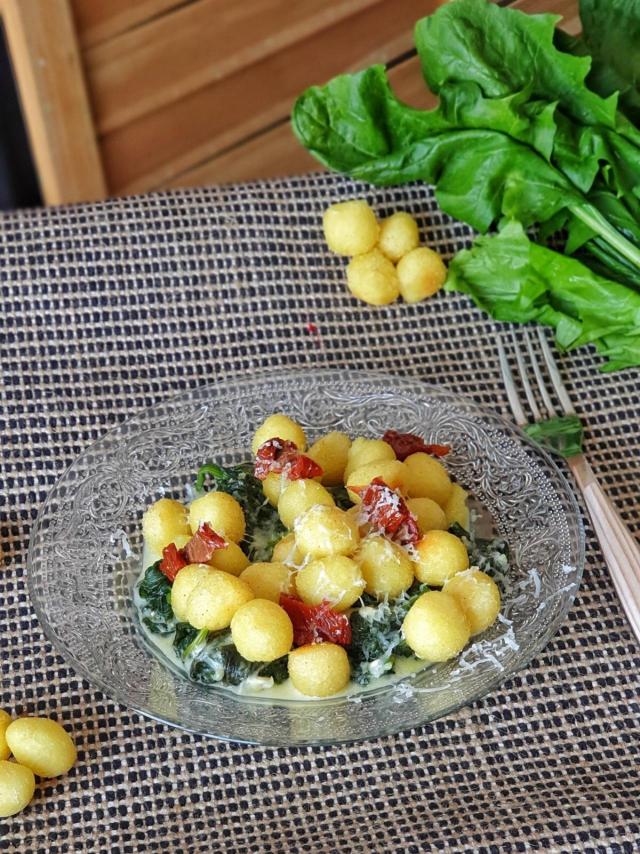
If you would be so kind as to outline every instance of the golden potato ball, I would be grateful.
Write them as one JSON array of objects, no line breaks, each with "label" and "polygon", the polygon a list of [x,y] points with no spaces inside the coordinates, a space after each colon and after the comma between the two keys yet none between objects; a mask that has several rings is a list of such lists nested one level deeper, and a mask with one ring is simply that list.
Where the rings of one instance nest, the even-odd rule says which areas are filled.
[{"label": "golden potato ball", "polygon": [[372,535],[364,540],[354,558],[359,566],[364,579],[366,592],[381,600],[387,598],[396,598],[411,586],[414,581],[414,572],[413,565],[405,550],[384,537],[377,535]]},{"label": "golden potato ball", "polygon": [[466,570],[469,566],[469,558],[467,550],[462,540],[447,531],[437,530],[430,530],[416,543],[415,574],[418,580],[431,586],[442,586],[446,581],[457,573]]},{"label": "golden potato ball", "polygon": [[429,498],[412,498],[407,500],[407,506],[410,511],[416,518],[420,534],[422,535],[431,530],[446,530],[449,526],[445,512],[436,502]]},{"label": "golden potato ball", "polygon": [[295,534],[291,532],[278,541],[274,547],[272,554],[272,561],[283,563],[297,567],[301,566],[304,561],[305,557],[298,549],[295,542]]},{"label": "golden potato ball", "polygon": [[349,289],[354,296],[371,305],[380,306],[389,304],[395,301],[400,293],[399,280],[393,263],[376,248],[364,254],[353,257],[347,266],[347,284]]},{"label": "golden potato ball", "polygon": [[459,524],[468,532],[470,524],[469,510],[467,503],[468,493],[458,484],[453,484],[451,493],[444,507],[448,528],[455,523]]},{"label": "golden potato ball", "polygon": [[392,447],[386,442],[380,439],[370,439],[363,437],[359,437],[354,439],[349,449],[344,475],[345,482],[353,471],[370,463],[385,460],[396,460],[396,454]]},{"label": "golden potato ball", "polygon": [[6,741],[6,730],[12,720],[11,716],[5,710],[0,710],[0,760],[5,760],[9,758],[11,752]]},{"label": "golden potato ball", "polygon": [[360,255],[374,248],[378,239],[379,228],[375,214],[365,200],[352,200],[331,205],[325,212],[323,218],[323,227],[326,242],[330,250],[338,254],[348,256]]},{"label": "golden potato ball", "polygon": [[57,722],[48,718],[32,717],[17,718],[8,726],[5,734],[8,745],[17,762],[25,766],[39,776],[49,778],[59,776],[68,772],[78,758],[75,746],[70,734]]},{"label": "golden potato ball", "polygon": [[380,223],[380,234],[378,242],[378,247],[392,262],[397,263],[400,259],[419,245],[419,233],[416,221],[409,213],[398,211]]},{"label": "golden potato ball", "polygon": [[301,646],[289,653],[288,662],[288,670],[291,681],[294,687],[303,694],[314,697],[326,697],[341,692],[350,682],[350,667],[348,657],[343,647],[332,643],[318,643]]},{"label": "golden potato ball", "polygon": [[417,452],[407,457],[404,462],[406,473],[405,480],[407,493],[410,498],[430,498],[443,507],[450,497],[453,485],[445,468],[437,459],[424,452]]},{"label": "golden potato ball", "polygon": [[165,546],[176,541],[179,536],[190,536],[191,532],[188,520],[188,512],[186,507],[178,501],[166,498],[162,498],[150,506],[143,515],[142,529],[145,542],[152,551],[161,554]]},{"label": "golden potato ball", "polygon": [[277,509],[282,523],[289,529],[293,528],[296,519],[312,507],[320,505],[331,507],[335,505],[334,499],[327,489],[315,480],[305,479],[299,479],[290,482],[283,490],[278,501]]},{"label": "golden potato ball", "polygon": [[454,597],[465,612],[467,616],[470,626],[471,635],[479,634],[493,624],[500,610],[501,604],[501,598],[499,588],[491,577],[477,568],[471,568],[454,576],[445,583],[443,591]]},{"label": "golden potato ball", "polygon": [[245,581],[219,569],[215,569],[206,564],[192,564],[178,571],[171,590],[171,604],[176,618],[180,621],[190,623],[194,628],[215,631],[228,627],[235,612],[241,605],[255,597],[251,588]]},{"label": "golden potato ball", "polygon": [[240,576],[241,580],[248,584],[256,597],[269,600],[278,603],[281,594],[293,595],[295,591],[295,571],[284,563],[272,561],[274,562],[256,562],[247,567]]},{"label": "golden potato ball", "polygon": [[35,790],[35,780],[33,771],[21,764],[0,759],[0,818],[7,818],[21,812],[32,800]]},{"label": "golden potato ball", "polygon": [[270,472],[262,482],[262,487],[264,495],[272,506],[277,507],[278,501],[282,491],[290,482],[280,473]]},{"label": "golden potato ball", "polygon": [[360,536],[357,520],[353,516],[338,508],[319,505],[312,508],[296,520],[295,527],[295,538],[296,546],[302,554],[313,559],[331,555],[352,555],[356,550],[360,541]]},{"label": "golden potato ball", "polygon": [[359,494],[352,487],[362,487],[368,485],[376,478],[381,478],[387,486],[394,490],[405,491],[405,476],[406,470],[404,464],[397,460],[382,460],[367,464],[353,471],[347,479],[346,484],[349,497],[353,503],[359,504],[362,500]]},{"label": "golden potato ball", "polygon": [[238,501],[230,495],[224,492],[214,491],[206,494],[191,503],[189,513],[189,524],[194,535],[203,523],[208,523],[213,530],[227,541],[238,543],[243,539],[245,532],[245,518],[243,510]]},{"label": "golden potato ball", "polygon": [[402,624],[402,635],[418,658],[432,662],[446,661],[457,655],[470,639],[470,627],[468,618],[455,597],[440,591],[428,591],[420,596],[409,610]]},{"label": "golden potato ball", "polygon": [[330,486],[338,486],[344,482],[344,474],[351,442],[349,436],[339,431],[332,431],[321,437],[308,449],[308,456],[316,462],[324,471],[320,483]]},{"label": "golden potato ball", "polygon": [[251,446],[252,454],[255,456],[260,446],[269,440],[275,438],[279,438],[283,440],[293,442],[300,451],[305,451],[307,444],[305,434],[301,426],[292,419],[281,413],[275,413],[266,418],[264,422],[258,427],[253,437]]},{"label": "golden potato ball", "polygon": [[250,563],[249,559],[242,549],[235,542],[229,541],[225,548],[214,551],[212,558],[208,562],[209,565],[222,571],[229,573],[234,576],[239,576]]},{"label": "golden potato ball", "polygon": [[257,598],[239,607],[231,621],[231,633],[233,642],[241,656],[249,661],[270,662],[287,654],[293,645],[293,626],[290,618],[283,608],[274,602],[266,599]]},{"label": "golden potato ball", "polygon": [[401,295],[406,303],[416,303],[436,293],[444,284],[447,277],[447,269],[442,259],[438,253],[426,247],[419,247],[409,252],[400,259],[397,265],[397,276]]},{"label": "golden potato ball", "polygon": [[359,566],[354,560],[342,555],[332,555],[310,562],[297,573],[295,580],[296,589],[299,596],[305,603],[312,605],[318,605],[327,600],[335,611],[343,611],[350,607],[362,594],[365,588],[365,582]]}]

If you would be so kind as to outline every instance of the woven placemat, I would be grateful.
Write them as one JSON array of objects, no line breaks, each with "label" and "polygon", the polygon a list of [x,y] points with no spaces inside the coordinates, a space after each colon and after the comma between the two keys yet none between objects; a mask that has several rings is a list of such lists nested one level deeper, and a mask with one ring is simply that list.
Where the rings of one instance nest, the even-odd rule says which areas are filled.
[{"label": "woven placemat", "polygon": [[[171,193],[70,208],[17,212],[0,220],[1,369],[0,572],[0,705],[14,713],[55,715],[73,731],[79,748],[79,763],[66,778],[42,782],[29,809],[0,826],[0,849],[23,852],[244,851],[286,852],[561,851],[632,852],[640,846],[639,657],[590,528],[585,579],[569,618],[554,640],[529,667],[484,700],[434,724],[400,735],[337,748],[264,749],[216,742],[156,724],[117,705],[76,676],[45,640],[26,593],[25,563],[30,528],[49,487],[89,442],[136,410],[176,392],[235,372],[323,365],[381,369],[444,384],[508,413],[493,340],[497,327],[461,297],[441,294],[423,304],[371,308],[355,301],[344,288],[344,262],[325,250],[320,217],[327,202],[356,195],[368,197],[380,215],[401,207],[417,213],[424,239],[449,256],[469,234],[440,213],[424,186],[378,192],[325,174],[291,180]],[[561,357],[562,369],[587,425],[586,453],[633,529],[640,527],[640,372],[605,375],[591,350]]]}]

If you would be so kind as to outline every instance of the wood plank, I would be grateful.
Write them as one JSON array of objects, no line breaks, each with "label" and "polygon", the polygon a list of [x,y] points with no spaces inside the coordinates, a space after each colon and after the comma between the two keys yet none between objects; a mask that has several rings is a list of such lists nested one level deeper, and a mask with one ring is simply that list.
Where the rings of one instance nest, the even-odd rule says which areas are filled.
[{"label": "wood plank", "polygon": [[171,9],[183,6],[186,0],[71,0],[71,4],[80,45],[83,49],[104,41],[145,22]]},{"label": "wood plank", "polygon": [[84,58],[97,123],[100,133],[112,131],[145,115],[279,51],[376,4],[383,0],[342,0],[328,4],[325,0],[305,0],[293,3],[288,0],[255,0],[241,4],[235,0],[199,0],[87,51]]},{"label": "wood plank", "polygon": [[154,112],[104,137],[102,142],[105,167],[112,192],[136,192],[152,186],[163,185],[181,172],[284,118],[288,114],[295,97],[308,85],[323,82],[339,72],[367,66],[375,61],[386,62],[410,49],[412,45],[412,28],[416,18],[434,10],[438,0],[395,0],[391,17],[388,3],[378,4],[259,62],[244,68],[219,83],[210,85],[163,109]]},{"label": "wood plank", "polygon": [[107,193],[83,76],[71,13],[67,0],[46,0],[46,15],[41,0],[4,0],[1,8],[8,45],[43,197],[47,205],[104,198]]}]

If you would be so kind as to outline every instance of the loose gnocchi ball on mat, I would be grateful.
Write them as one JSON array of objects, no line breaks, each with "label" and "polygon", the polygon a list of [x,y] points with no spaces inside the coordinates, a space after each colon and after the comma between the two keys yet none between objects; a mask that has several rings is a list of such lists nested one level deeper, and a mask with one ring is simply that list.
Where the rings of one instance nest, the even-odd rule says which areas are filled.
[{"label": "loose gnocchi ball on mat", "polygon": [[299,479],[290,482],[282,491],[277,506],[280,519],[287,528],[293,528],[296,519],[312,507],[320,505],[329,506],[335,506],[334,499],[325,487],[313,480],[307,479]]},{"label": "loose gnocchi ball on mat", "polygon": [[213,568],[206,564],[191,564],[180,570],[177,574],[171,590],[171,604],[176,618],[180,621],[190,623],[194,628],[215,631],[228,627],[235,612],[244,603],[254,598],[254,594],[250,586],[243,580],[223,571]]},{"label": "loose gnocchi ball on mat", "polygon": [[248,584],[256,597],[278,603],[281,594],[293,595],[295,591],[295,571],[284,563],[274,561],[270,562],[261,562],[253,563],[244,570],[240,576],[241,580]]},{"label": "loose gnocchi ball on mat", "polygon": [[245,532],[245,519],[243,509],[237,500],[225,492],[214,491],[206,494],[191,503],[189,513],[189,522],[192,533],[196,533],[200,526],[204,523],[208,523],[214,531],[226,540],[238,543],[243,539]]},{"label": "loose gnocchi ball on mat", "polygon": [[301,553],[313,559],[331,555],[349,555],[355,552],[360,541],[360,536],[357,519],[338,508],[321,505],[311,508],[296,520],[295,527],[295,543]]},{"label": "loose gnocchi ball on mat", "polygon": [[238,577],[249,564],[250,560],[240,547],[234,541],[229,541],[225,548],[214,551],[213,555],[208,562],[210,566]]},{"label": "loose gnocchi ball on mat", "polygon": [[76,761],[77,755],[73,740],[66,730],[56,721],[46,718],[26,717],[14,720],[6,729],[6,739],[12,754],[18,762],[28,768],[40,777],[52,778],[67,773]]},{"label": "loose gnocchi ball on mat", "polygon": [[429,498],[412,498],[407,500],[407,506],[410,511],[416,518],[420,534],[424,534],[431,530],[446,530],[449,526],[448,520],[444,510],[436,502]]},{"label": "loose gnocchi ball on mat", "polygon": [[0,760],[0,818],[7,818],[21,812],[32,800],[35,790],[35,780],[33,771],[21,764],[5,760]]},{"label": "loose gnocchi ball on mat", "polygon": [[347,285],[353,295],[369,304],[379,306],[390,304],[396,300],[400,293],[400,286],[396,269],[391,261],[376,248],[365,254],[353,257],[347,267]]},{"label": "loose gnocchi ball on mat", "polygon": [[354,439],[349,449],[344,475],[345,482],[351,473],[357,469],[374,462],[385,460],[396,460],[396,455],[392,447],[386,442],[380,439],[370,439],[362,437]]},{"label": "loose gnocchi ball on mat", "polygon": [[469,558],[467,550],[462,540],[447,531],[437,530],[430,530],[416,543],[415,574],[417,579],[421,582],[433,586],[439,587],[456,574],[465,570],[469,567]]},{"label": "loose gnocchi ball on mat", "polygon": [[374,535],[364,540],[354,558],[360,569],[365,582],[365,591],[379,599],[390,598],[396,598],[411,586],[414,580],[414,572],[412,563],[404,549],[382,536]]},{"label": "loose gnocchi ball on mat", "polygon": [[305,557],[296,546],[295,539],[295,534],[291,532],[278,541],[274,547],[272,554],[272,562],[278,562],[297,567],[301,566],[304,561]]},{"label": "loose gnocchi ball on mat", "polygon": [[306,604],[318,605],[327,600],[335,611],[343,611],[350,607],[361,595],[365,587],[365,582],[359,566],[354,560],[342,555],[332,555],[310,562],[297,573],[295,581],[297,593]]},{"label": "loose gnocchi ball on mat", "polygon": [[323,469],[322,484],[329,486],[337,486],[342,484],[351,442],[350,438],[344,433],[337,431],[332,431],[318,439],[308,450],[308,456],[312,459]]},{"label": "loose gnocchi ball on mat", "polygon": [[374,213],[365,200],[351,200],[331,205],[325,212],[323,218],[323,226],[325,239],[329,248],[338,255],[353,256],[368,252],[376,245],[379,233],[379,227]]},{"label": "loose gnocchi ball on mat", "polygon": [[459,484],[453,484],[451,493],[444,507],[448,527],[456,523],[462,526],[465,530],[469,531],[470,523],[469,510],[467,503],[468,493]]},{"label": "loose gnocchi ball on mat", "polygon": [[351,501],[357,504],[361,502],[361,498],[353,488],[367,486],[376,478],[381,478],[390,489],[405,491],[405,476],[406,470],[404,464],[397,460],[380,460],[363,466],[353,471],[349,476],[346,482],[348,494]]},{"label": "loose gnocchi ball on mat", "polygon": [[380,234],[378,242],[378,247],[392,262],[396,263],[404,256],[419,245],[419,233],[416,221],[409,213],[398,211],[380,223]]},{"label": "loose gnocchi ball on mat", "polygon": [[255,456],[260,446],[270,439],[277,438],[284,440],[293,442],[300,451],[305,451],[307,444],[305,435],[301,426],[296,422],[287,416],[281,413],[276,413],[266,418],[256,431],[253,438],[251,448],[253,455]]},{"label": "loose gnocchi ball on mat", "polygon": [[471,568],[454,576],[445,583],[443,591],[454,597],[465,612],[469,621],[471,635],[479,634],[493,624],[500,610],[501,600],[499,588],[490,576],[476,568]]},{"label": "loose gnocchi ball on mat", "polygon": [[443,465],[433,457],[423,452],[418,452],[408,456],[404,461],[406,472],[406,488],[408,496],[412,498],[423,497],[430,498],[438,503],[443,508],[451,495],[453,486],[448,474]]},{"label": "loose gnocchi ball on mat", "polygon": [[418,658],[432,662],[440,662],[449,660],[458,654],[470,639],[470,627],[468,619],[455,597],[440,591],[428,591],[420,596],[409,610],[402,624],[402,634],[406,641]]},{"label": "loose gnocchi ball on mat", "polygon": [[326,697],[337,693],[346,688],[350,680],[350,667],[347,655],[343,647],[330,643],[319,643],[302,646],[289,653],[288,662],[288,672],[294,687],[304,695],[316,697]]},{"label": "loose gnocchi ball on mat", "polygon": [[270,662],[287,654],[293,645],[293,625],[287,613],[277,603],[265,599],[257,598],[239,607],[231,621],[231,633],[233,642],[241,656],[250,661]]},{"label": "loose gnocchi ball on mat", "polygon": [[6,741],[6,730],[12,720],[11,716],[5,710],[0,710],[0,760],[5,760],[9,758],[11,752]]},{"label": "loose gnocchi ball on mat", "polygon": [[438,253],[426,247],[422,247],[414,249],[399,260],[396,268],[400,294],[407,303],[416,303],[434,294],[443,286],[447,276],[447,268]]},{"label": "loose gnocchi ball on mat", "polygon": [[177,500],[162,498],[150,506],[143,515],[142,526],[143,536],[146,544],[151,550],[160,554],[165,546],[176,541],[177,537],[184,536],[190,537],[192,532],[188,520],[188,512],[186,507]]}]

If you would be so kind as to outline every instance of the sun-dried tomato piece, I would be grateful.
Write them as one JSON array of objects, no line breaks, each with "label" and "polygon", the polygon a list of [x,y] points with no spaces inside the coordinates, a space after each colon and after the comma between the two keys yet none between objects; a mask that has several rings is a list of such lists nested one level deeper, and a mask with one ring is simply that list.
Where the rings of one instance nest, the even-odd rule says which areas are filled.
[{"label": "sun-dried tomato piece", "polygon": [[326,641],[345,646],[351,644],[351,626],[348,618],[345,614],[337,612],[332,608],[329,602],[325,601],[318,605],[310,605],[303,602],[299,599],[285,594],[280,594],[280,605],[287,613],[292,621],[294,632],[294,642],[296,646]]},{"label": "sun-dried tomato piece", "polygon": [[207,563],[211,558],[216,550],[225,548],[227,545],[226,541],[211,528],[209,524],[205,522],[200,527],[197,532],[183,548],[181,552],[187,563]]},{"label": "sun-dried tomato piece", "polygon": [[295,480],[305,478],[313,478],[322,476],[323,472],[322,468],[313,460],[299,451],[293,442],[275,437],[262,444],[257,451],[254,468],[254,476],[260,480],[264,480],[271,472],[282,474],[287,480]]},{"label": "sun-dried tomato piece", "polygon": [[412,454],[420,452],[427,453],[433,456],[442,457],[447,455],[451,449],[449,445],[429,444],[425,443],[421,437],[411,433],[403,433],[393,430],[387,430],[382,437],[393,449],[398,460],[403,461]]},{"label": "sun-dried tomato piece", "polygon": [[377,531],[400,545],[416,544],[420,537],[416,517],[412,514],[402,496],[392,489],[380,478],[375,478],[369,485],[362,487],[351,487],[361,498],[361,516]]},{"label": "sun-dried tomato piece", "polygon": [[190,562],[182,555],[182,550],[178,550],[175,544],[171,543],[163,549],[162,558],[158,569],[166,576],[169,581],[173,583],[178,572]]}]

